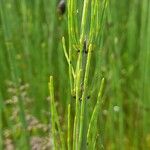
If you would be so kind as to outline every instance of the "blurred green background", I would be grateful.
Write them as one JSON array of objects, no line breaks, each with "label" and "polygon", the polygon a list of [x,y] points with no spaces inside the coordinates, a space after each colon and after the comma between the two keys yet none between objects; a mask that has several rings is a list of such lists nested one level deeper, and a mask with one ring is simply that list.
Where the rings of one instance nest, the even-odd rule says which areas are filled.
[{"label": "blurred green background", "polygon": [[[49,104],[48,83],[50,74],[54,76],[55,86],[55,96],[58,103],[60,113],[64,116],[66,115],[66,108],[70,94],[69,83],[68,66],[63,51],[61,39],[64,35],[67,44],[68,39],[67,24],[67,12],[62,16],[58,14],[57,10],[58,0],[0,0],[0,149],[9,149],[9,145],[13,149],[20,149],[24,144],[24,136],[22,136],[23,129],[27,128],[29,132],[28,136],[32,137],[30,141],[32,148],[37,144],[38,148],[45,142],[46,148],[50,148],[51,141],[47,140],[49,137],[48,131],[50,130],[49,121]],[[104,96],[104,103],[102,108],[100,120],[101,128],[100,136],[105,149],[111,150],[115,149],[119,150],[123,149],[132,150],[145,150],[150,149],[150,66],[150,0],[110,0],[106,12],[99,40],[95,43],[98,49],[94,54],[92,66],[91,78],[93,87],[97,87],[97,78],[101,77],[105,77],[106,81]],[[80,15],[81,13],[83,0],[77,0]],[[79,14],[78,19],[80,22],[81,17]],[[22,122],[24,128],[21,127],[20,122]]]}]

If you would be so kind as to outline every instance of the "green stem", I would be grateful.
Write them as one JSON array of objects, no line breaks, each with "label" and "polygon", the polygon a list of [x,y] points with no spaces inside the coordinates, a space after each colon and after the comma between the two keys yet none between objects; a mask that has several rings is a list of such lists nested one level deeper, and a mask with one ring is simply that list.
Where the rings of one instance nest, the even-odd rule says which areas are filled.
[{"label": "green stem", "polygon": [[84,80],[83,91],[82,98],[81,109],[80,120],[80,124],[79,139],[79,150],[81,149],[82,145],[82,143],[85,139],[85,137],[82,137],[83,133],[84,119],[85,102],[86,98],[87,90],[87,88],[89,73],[91,59],[92,49],[92,45],[90,45],[89,48],[87,59],[87,61]]},{"label": "green stem", "polygon": [[94,121],[97,120],[98,114],[100,107],[100,105],[102,101],[101,102],[102,96],[104,85],[104,77],[101,82],[101,83],[98,95],[97,102],[94,108],[91,119],[89,125],[87,135],[87,141],[88,145],[90,142],[90,136],[92,133],[92,129],[94,125]]},{"label": "green stem", "polygon": [[76,106],[75,113],[74,126],[73,141],[73,149],[75,150],[77,148],[78,144],[78,140],[79,126],[79,118],[80,114],[79,110],[80,112],[80,107],[79,103],[80,97],[81,87],[80,83],[81,85],[81,75],[82,71],[81,69],[77,75],[77,78],[76,83],[77,81],[76,88]]},{"label": "green stem", "polygon": [[54,77],[50,76],[49,88],[50,96],[50,105],[51,119],[52,129],[52,133],[54,144],[54,148],[57,149],[57,145],[56,141],[57,141],[55,129],[55,110],[54,106],[55,108],[54,103],[54,91],[53,82],[53,78]]},{"label": "green stem", "polygon": [[57,125],[58,129],[58,131],[61,143],[62,149],[63,150],[65,150],[65,143],[63,133],[62,133],[60,124],[57,112],[55,105],[54,98],[54,89],[53,78],[54,77],[50,76],[50,81],[49,86],[50,94],[51,104],[50,102],[51,106],[51,113],[52,117],[51,115],[52,120],[51,118],[52,126],[52,132],[54,140],[54,145],[57,150],[57,145],[59,144],[56,144],[57,139],[58,140],[56,136],[56,130],[55,125]]},{"label": "green stem", "polygon": [[70,107],[70,103],[68,106],[68,137],[67,141],[68,145],[68,150],[71,150],[71,136],[70,138],[71,134],[71,123],[70,125],[71,121],[71,116]]}]

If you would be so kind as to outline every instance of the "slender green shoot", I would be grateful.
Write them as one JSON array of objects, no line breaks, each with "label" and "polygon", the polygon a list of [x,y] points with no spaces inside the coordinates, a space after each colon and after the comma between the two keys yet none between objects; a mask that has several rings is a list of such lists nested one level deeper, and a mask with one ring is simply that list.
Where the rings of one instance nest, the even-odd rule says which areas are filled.
[{"label": "slender green shoot", "polygon": [[50,94],[50,99],[51,103],[50,101],[51,115],[52,130],[52,134],[54,139],[54,145],[55,149],[56,149],[60,148],[56,146],[58,146],[57,141],[58,143],[57,130],[58,130],[59,137],[61,142],[61,146],[62,150],[65,150],[65,142],[61,128],[60,124],[59,119],[55,105],[54,96],[54,89],[53,78],[54,77],[50,76],[49,88]]},{"label": "slender green shoot", "polygon": [[101,83],[98,95],[97,102],[94,108],[91,119],[89,125],[87,135],[87,142],[90,146],[91,145],[93,144],[89,142],[92,140],[90,139],[95,137],[92,137],[92,136],[95,125],[94,124],[95,121],[97,123],[98,116],[102,101],[102,96],[104,85],[104,77],[101,82]]},{"label": "slender green shoot", "polygon": [[68,136],[67,140],[68,150],[71,150],[71,116],[70,107],[70,103],[68,106]]},{"label": "slender green shoot", "polygon": [[83,133],[84,119],[85,103],[87,94],[87,90],[88,86],[87,88],[88,82],[89,74],[91,59],[92,49],[92,45],[89,46],[89,51],[88,53],[86,67],[84,80],[83,87],[82,101],[81,106],[80,122],[79,139],[79,149],[81,149],[82,144],[83,140],[86,140],[84,139],[83,138]]}]

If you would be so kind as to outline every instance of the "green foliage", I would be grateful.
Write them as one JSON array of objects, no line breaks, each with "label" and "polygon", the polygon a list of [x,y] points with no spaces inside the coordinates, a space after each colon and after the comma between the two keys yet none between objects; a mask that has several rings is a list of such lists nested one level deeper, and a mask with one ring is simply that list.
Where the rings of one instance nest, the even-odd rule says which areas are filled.
[{"label": "green foliage", "polygon": [[143,150],[150,149],[150,96],[149,92],[150,70],[150,4],[149,0],[78,0],[65,0],[66,9],[60,14],[60,4],[58,0],[0,0],[0,149],[79,149],[104,149],[108,150],[119,149],[137,149]]}]

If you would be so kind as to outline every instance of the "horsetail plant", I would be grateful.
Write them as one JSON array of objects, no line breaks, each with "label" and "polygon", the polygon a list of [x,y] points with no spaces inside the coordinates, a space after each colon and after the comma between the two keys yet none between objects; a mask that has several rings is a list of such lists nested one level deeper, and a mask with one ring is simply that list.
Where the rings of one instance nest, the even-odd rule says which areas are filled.
[{"label": "horsetail plant", "polygon": [[58,140],[56,131],[58,128],[58,132],[61,143],[61,149],[64,150],[65,150],[65,145],[62,131],[61,130],[60,124],[59,121],[58,116],[55,105],[54,98],[54,87],[53,82],[53,78],[51,75],[49,85],[50,96],[51,104],[50,102],[51,109],[50,107],[51,111],[51,117],[52,127],[52,131],[54,143],[54,148],[57,149],[58,149],[58,145],[57,142]]},{"label": "horsetail plant", "polygon": [[[86,110],[88,113],[89,109],[87,106],[87,101],[89,86],[89,81],[90,67],[93,53],[94,49],[94,45],[98,34],[97,33],[99,30],[102,22],[99,21],[103,14],[101,14],[99,10],[100,8],[100,1],[96,0],[88,1],[90,0],[84,0],[83,6],[83,10],[81,20],[81,30],[79,30],[77,17],[77,13],[75,13],[77,10],[77,2],[74,0],[68,0],[68,28],[69,40],[68,53],[66,46],[64,37],[62,38],[62,42],[65,56],[69,67],[70,88],[70,92],[73,97],[75,97],[75,105],[71,105],[71,98],[68,105],[68,123],[67,140],[63,140],[62,131],[58,125],[58,133],[60,137],[60,141],[62,144],[62,149],[65,149],[64,141],[67,141],[67,149],[69,150],[74,149],[72,150],[89,149],[93,148],[96,143],[96,139],[98,131],[97,130],[97,122],[102,96],[102,92],[104,85],[104,79],[102,79],[98,96],[97,101],[94,108],[89,122],[86,116]],[[52,132],[54,143],[55,149],[58,149],[58,145],[56,141],[58,141],[58,137],[56,135],[56,130],[55,123],[59,124],[58,114],[55,106],[54,97],[53,79],[54,78],[50,77],[50,82],[49,87],[50,91],[51,107],[51,112]],[[87,29],[88,21],[87,23],[87,18],[90,13],[88,9],[91,5],[91,19],[89,32]],[[75,112],[73,116],[71,113],[71,110],[74,110],[72,107],[75,107]],[[106,1],[103,1],[104,9],[106,8]],[[74,52],[78,52],[77,56],[74,55]],[[73,117],[73,125],[70,123]],[[96,32],[95,30],[96,27]]]},{"label": "horsetail plant", "polygon": [[[20,149],[27,150],[34,149],[77,150],[86,149],[90,150],[113,149],[138,149],[145,150],[150,149],[150,93],[149,95],[150,88],[149,84],[150,78],[150,41],[150,0],[130,0],[126,3],[127,0],[111,0],[108,6],[108,0],[38,0],[34,1],[24,0],[0,0],[0,150],[6,149]],[[49,85],[49,90],[47,87],[47,74],[51,74]],[[103,77],[107,78],[107,85],[104,93],[105,82]]]}]

